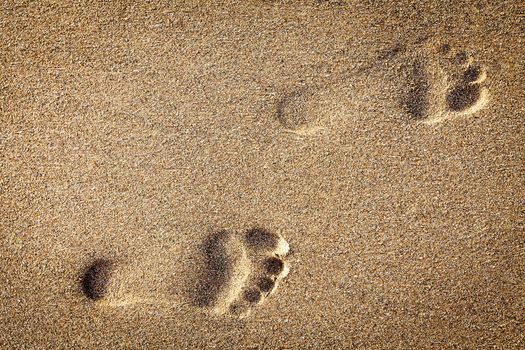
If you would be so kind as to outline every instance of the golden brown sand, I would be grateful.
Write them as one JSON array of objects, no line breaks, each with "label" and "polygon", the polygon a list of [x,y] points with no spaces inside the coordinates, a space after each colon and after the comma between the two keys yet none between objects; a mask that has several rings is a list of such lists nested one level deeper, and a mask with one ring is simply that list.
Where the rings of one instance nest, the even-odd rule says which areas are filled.
[{"label": "golden brown sand", "polygon": [[466,2],[378,2],[322,1],[300,2],[250,1],[238,4],[193,2],[114,3],[9,1],[0,3],[0,349],[52,349],[180,349],[185,348],[258,349],[525,349],[525,237],[524,8],[520,1]]}]

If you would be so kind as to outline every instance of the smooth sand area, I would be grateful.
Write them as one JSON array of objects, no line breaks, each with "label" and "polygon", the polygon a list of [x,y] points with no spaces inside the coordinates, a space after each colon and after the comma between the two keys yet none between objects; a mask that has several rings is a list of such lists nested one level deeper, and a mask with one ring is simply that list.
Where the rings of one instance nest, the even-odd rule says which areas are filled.
[{"label": "smooth sand area", "polygon": [[127,2],[3,1],[0,5],[0,349],[525,349],[525,24],[523,3],[517,1],[455,2],[243,1],[238,3],[182,1]]}]

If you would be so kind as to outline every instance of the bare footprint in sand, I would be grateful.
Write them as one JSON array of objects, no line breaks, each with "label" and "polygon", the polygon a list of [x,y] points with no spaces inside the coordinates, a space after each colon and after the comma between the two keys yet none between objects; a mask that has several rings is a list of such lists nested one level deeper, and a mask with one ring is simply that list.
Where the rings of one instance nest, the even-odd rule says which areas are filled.
[{"label": "bare footprint in sand", "polygon": [[366,126],[358,123],[361,118],[371,120],[385,111],[391,113],[401,107],[401,112],[412,120],[426,124],[432,124],[474,114],[484,108],[489,100],[489,93],[485,83],[487,76],[485,68],[466,52],[453,52],[448,44],[436,49],[428,38],[422,38],[410,45],[398,45],[380,54],[363,66],[340,76],[331,77],[325,84],[294,89],[280,97],[276,104],[275,115],[284,131],[302,138],[315,137],[325,134],[334,136],[342,131]]},{"label": "bare footprint in sand", "polygon": [[483,67],[474,61],[473,57],[464,52],[452,54],[449,45],[444,45],[437,51],[438,59],[430,59],[426,57],[414,59],[406,68],[407,72],[408,82],[402,102],[403,107],[412,119],[427,124],[433,124],[463,116],[472,114],[482,109],[487,103],[489,99],[488,89],[484,85],[487,75]]},{"label": "bare footprint in sand", "polygon": [[[195,276],[195,286],[189,294],[189,300],[183,300],[173,294],[170,284],[170,274],[182,272],[164,268],[170,266],[170,262],[157,259],[145,259],[135,263],[106,259],[97,259],[84,269],[80,277],[80,289],[87,299],[103,307],[122,307],[147,304],[151,305],[174,306],[185,304],[195,305],[218,315],[228,315],[238,318],[246,317],[255,306],[261,303],[269,296],[288,273],[289,268],[284,259],[289,249],[288,243],[278,234],[259,228],[247,230],[244,236],[224,230],[212,234],[202,245],[203,263],[200,273],[188,274],[189,279]],[[192,285],[190,280],[187,284]]]}]

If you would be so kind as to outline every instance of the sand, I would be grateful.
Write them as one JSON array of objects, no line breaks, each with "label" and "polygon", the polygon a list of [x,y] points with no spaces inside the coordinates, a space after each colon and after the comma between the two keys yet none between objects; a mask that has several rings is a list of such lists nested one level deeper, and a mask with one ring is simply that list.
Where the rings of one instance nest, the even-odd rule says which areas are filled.
[{"label": "sand", "polygon": [[525,125],[524,8],[520,1],[415,2],[277,1],[117,3],[5,1],[0,6],[0,349],[16,349],[521,349],[525,348]]}]

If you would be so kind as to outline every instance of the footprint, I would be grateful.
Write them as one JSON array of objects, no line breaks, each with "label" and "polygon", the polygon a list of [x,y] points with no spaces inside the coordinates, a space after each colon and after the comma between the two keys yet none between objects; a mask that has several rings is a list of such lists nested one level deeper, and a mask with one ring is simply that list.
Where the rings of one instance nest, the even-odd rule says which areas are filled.
[{"label": "footprint", "polygon": [[201,286],[197,288],[196,299],[197,305],[204,307],[219,315],[230,315],[237,318],[243,318],[275,291],[278,285],[287,275],[289,271],[288,265],[283,258],[289,251],[288,243],[279,235],[261,228],[252,228],[242,237],[226,231],[219,232],[211,236],[209,240],[204,246],[204,252],[207,261],[204,275],[201,278]]},{"label": "footprint", "polygon": [[426,124],[434,124],[463,115],[470,115],[482,109],[487,103],[489,99],[488,89],[484,85],[487,75],[485,69],[478,63],[474,61],[473,57],[465,52],[459,52],[453,56],[449,45],[443,45],[437,51],[440,59],[416,58],[404,69],[407,73],[408,81],[405,95],[402,99],[402,105],[411,118]]},{"label": "footprint", "polygon": [[381,113],[389,113],[401,105],[402,109],[411,120],[426,124],[433,124],[463,116],[471,115],[483,109],[489,100],[489,93],[485,82],[487,75],[485,68],[466,52],[454,53],[449,45],[443,45],[436,50],[430,37],[423,37],[410,44],[396,46],[380,53],[371,62],[339,75],[333,76],[318,86],[301,87],[281,96],[276,105],[275,115],[283,130],[301,138],[318,136],[326,134],[331,138],[364,128]]},{"label": "footprint", "polygon": [[[225,229],[210,235],[201,248],[203,265],[190,263],[196,259],[180,259],[175,269],[172,255],[158,251],[152,252],[150,257],[139,255],[135,261],[128,261],[104,258],[95,260],[82,270],[79,280],[79,288],[87,300],[97,306],[114,308],[131,307],[135,305],[148,305],[154,308],[160,306],[166,310],[172,307],[197,307],[219,315],[229,315],[238,318],[246,317],[255,306],[261,303],[276,290],[278,285],[288,275],[289,267],[284,258],[288,253],[289,245],[280,235],[262,228],[253,228],[240,235]],[[171,283],[174,274],[178,275],[179,287],[177,292]]]},{"label": "footprint", "polygon": [[488,99],[488,90],[482,85],[487,76],[480,66],[469,63],[469,64],[464,72],[463,77],[453,89],[447,94],[447,103],[450,110],[456,112],[461,112],[467,114],[474,113],[484,107]]}]

